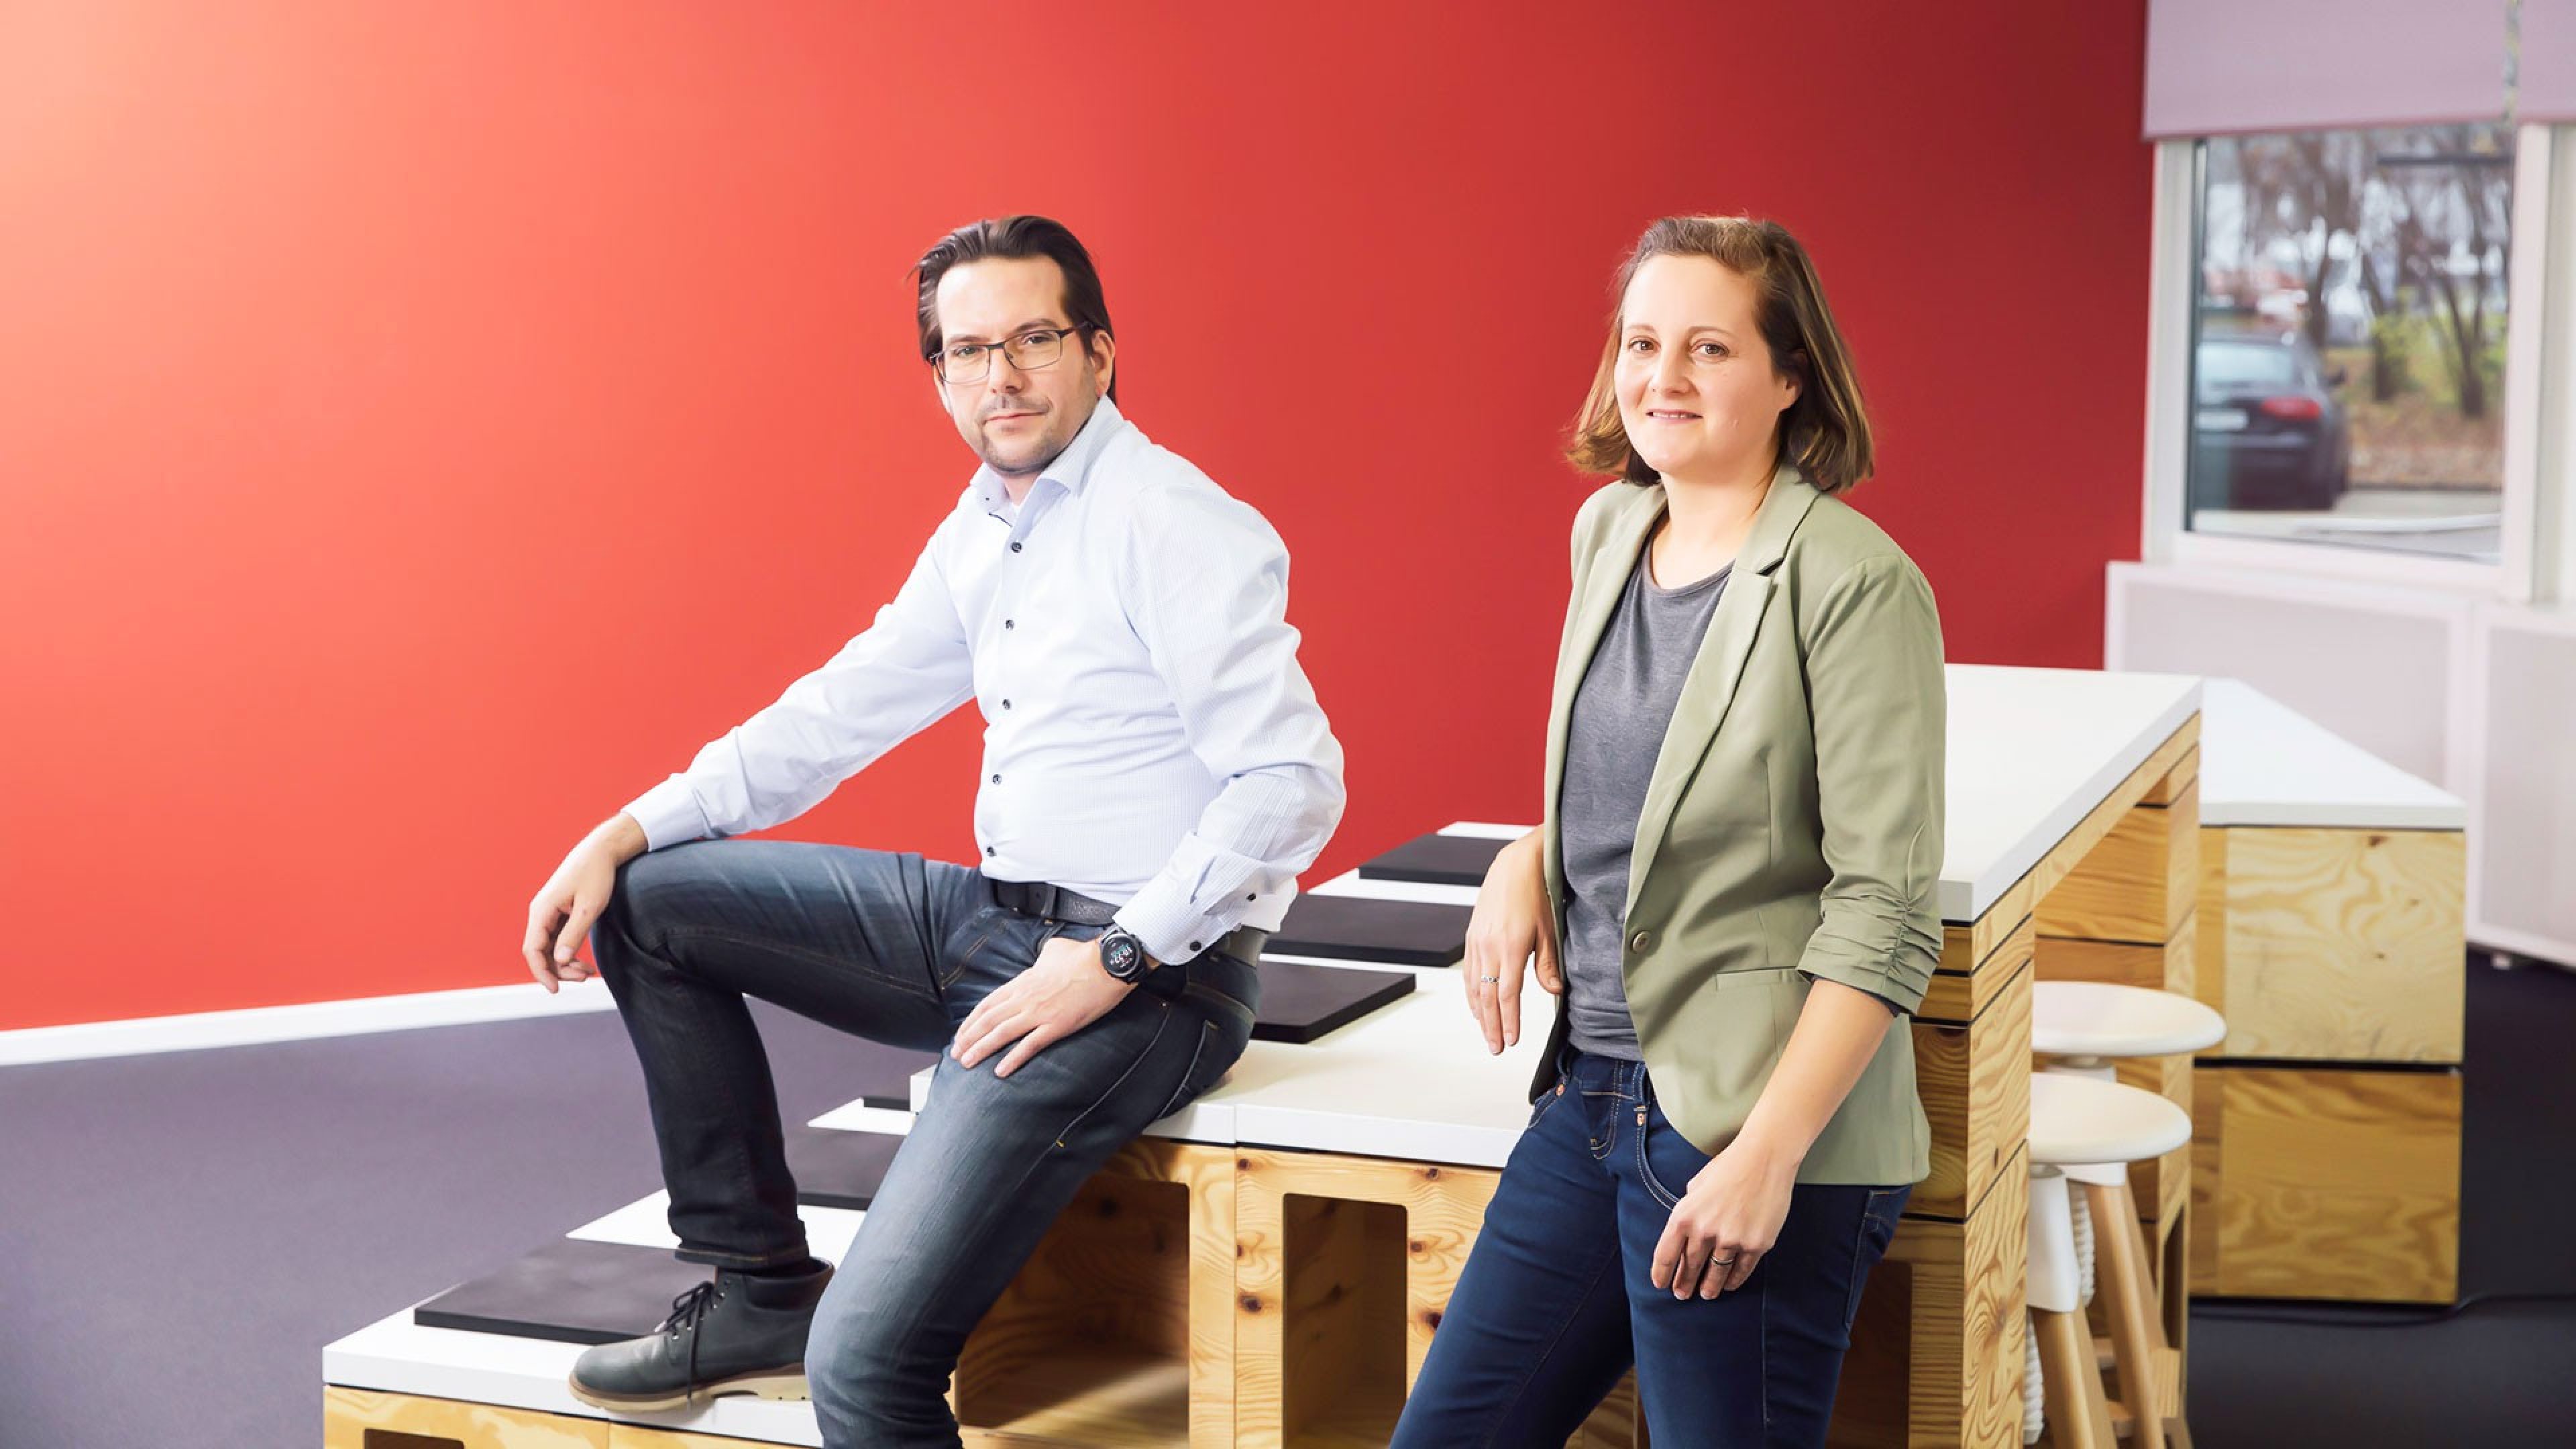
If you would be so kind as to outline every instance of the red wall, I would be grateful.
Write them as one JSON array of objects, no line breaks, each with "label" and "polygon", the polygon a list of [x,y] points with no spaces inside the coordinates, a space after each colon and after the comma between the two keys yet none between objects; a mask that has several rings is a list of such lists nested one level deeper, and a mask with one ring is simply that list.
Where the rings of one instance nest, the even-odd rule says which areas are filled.
[{"label": "red wall", "polygon": [[[0,1028],[511,982],[527,898],[579,833],[833,651],[892,589],[971,467],[913,354],[906,263],[951,224],[1016,209],[1065,218],[1103,259],[1130,417],[1263,509],[1291,544],[1306,662],[1349,754],[1350,811],[1322,871],[1452,817],[1531,818],[1576,481],[1554,453],[1596,357],[1611,268],[1645,220],[1671,210],[1757,210],[1808,240],[1858,355],[1882,436],[1882,477],[1856,494],[1932,575],[1956,660],[2096,665],[2103,561],[2132,552],[2141,444],[2150,157],[2137,138],[2141,6],[1942,5],[1417,6],[1041,8],[585,3],[434,5],[23,0],[0,11],[0,748],[9,782],[0,864]],[[965,856],[975,736],[953,718],[783,833]]]}]

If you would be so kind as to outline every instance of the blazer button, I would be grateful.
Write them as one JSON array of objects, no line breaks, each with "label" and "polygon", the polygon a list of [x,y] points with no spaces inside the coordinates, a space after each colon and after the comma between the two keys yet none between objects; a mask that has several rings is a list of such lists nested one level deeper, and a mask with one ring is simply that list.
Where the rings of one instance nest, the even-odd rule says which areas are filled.
[{"label": "blazer button", "polygon": [[1639,954],[1647,953],[1653,945],[1654,937],[1650,931],[1641,930],[1634,934],[1630,943],[1632,950]]}]

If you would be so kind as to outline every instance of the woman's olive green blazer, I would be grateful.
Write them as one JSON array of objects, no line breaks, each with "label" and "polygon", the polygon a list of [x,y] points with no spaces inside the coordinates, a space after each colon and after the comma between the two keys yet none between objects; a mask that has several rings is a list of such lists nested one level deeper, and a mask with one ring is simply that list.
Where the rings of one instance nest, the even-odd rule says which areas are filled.
[{"label": "woman's olive green blazer", "polygon": [[[1623,935],[1622,976],[1644,1059],[1669,1121],[1701,1150],[1715,1154],[1739,1132],[1780,1057],[1816,977],[1882,996],[1909,1015],[1921,1002],[1943,943],[1935,891],[1943,858],[1945,694],[1942,643],[1933,595],[1919,569],[1877,525],[1785,465],[1776,473],[1715,610],[1664,737],[1636,830]],[[1547,756],[1544,868],[1559,943],[1564,940],[1561,793],[1571,704],[1642,548],[1667,506],[1663,486],[1613,482],[1585,502],[1572,529],[1573,587],[1555,676]],[[1901,1015],[1802,1163],[1798,1181],[1884,1185],[1917,1182],[1928,1173],[1929,1130],[1917,1091],[1912,1033]],[[1563,999],[1532,1096],[1551,1091],[1566,1023]]]}]

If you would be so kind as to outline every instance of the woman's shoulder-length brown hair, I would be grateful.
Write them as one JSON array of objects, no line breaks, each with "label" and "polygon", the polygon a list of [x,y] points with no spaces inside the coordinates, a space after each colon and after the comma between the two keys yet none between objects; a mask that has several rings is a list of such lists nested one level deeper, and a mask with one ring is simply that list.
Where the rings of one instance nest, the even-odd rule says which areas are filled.
[{"label": "woman's shoulder-length brown hair", "polygon": [[1660,477],[1635,453],[1622,424],[1614,385],[1623,322],[1617,310],[1638,268],[1657,255],[1707,256],[1746,278],[1756,288],[1756,323],[1778,371],[1800,383],[1798,398],[1781,414],[1780,459],[1797,465],[1809,483],[1825,493],[1842,492],[1870,475],[1873,465],[1873,439],[1849,352],[1833,319],[1810,258],[1801,244],[1779,223],[1737,216],[1689,216],[1660,218],[1647,229],[1616,276],[1610,331],[1595,378],[1573,428],[1567,455],[1578,469],[1647,485]]}]

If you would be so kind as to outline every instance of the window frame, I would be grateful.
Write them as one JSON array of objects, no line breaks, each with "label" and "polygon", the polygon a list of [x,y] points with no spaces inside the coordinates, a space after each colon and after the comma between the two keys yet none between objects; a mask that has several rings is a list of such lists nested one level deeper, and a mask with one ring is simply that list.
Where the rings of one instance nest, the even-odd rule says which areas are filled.
[{"label": "window frame", "polygon": [[2499,559],[2493,563],[2335,544],[2196,533],[2187,526],[2185,501],[2191,445],[2191,372],[2199,259],[2201,137],[2154,142],[2148,388],[2143,473],[2141,560],[2151,563],[2290,574],[2449,591],[2517,603],[2550,603],[2576,575],[2576,531],[2569,518],[2576,423],[2576,126],[2523,124],[2516,127],[2512,255],[2506,279],[2509,324],[2503,397],[2505,411]]}]

